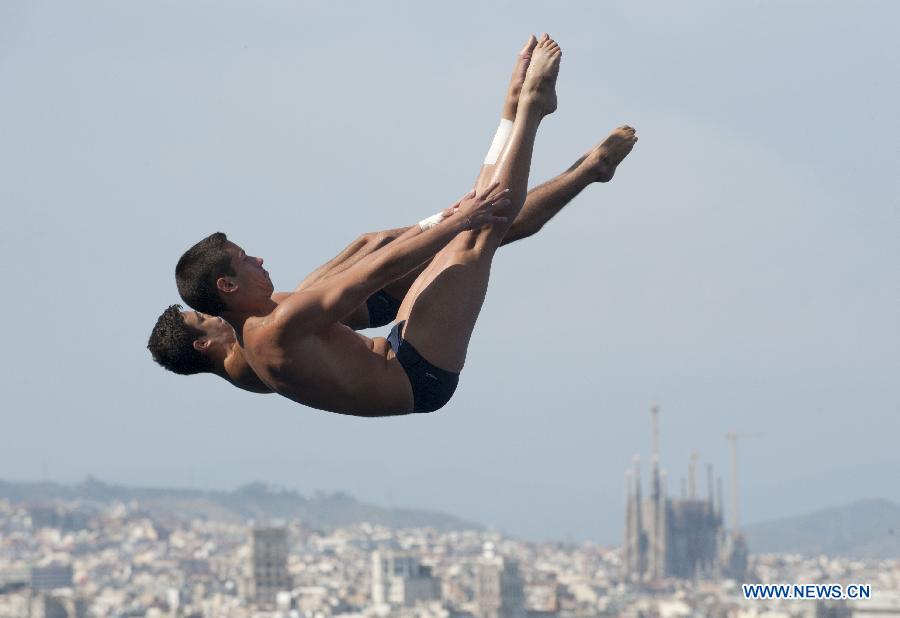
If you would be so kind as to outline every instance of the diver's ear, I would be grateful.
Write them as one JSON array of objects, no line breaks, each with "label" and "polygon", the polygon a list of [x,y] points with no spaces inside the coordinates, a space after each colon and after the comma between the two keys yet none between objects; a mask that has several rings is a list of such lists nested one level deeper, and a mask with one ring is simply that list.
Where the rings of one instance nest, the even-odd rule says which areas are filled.
[{"label": "diver's ear", "polygon": [[216,281],[216,286],[219,291],[223,293],[228,294],[233,293],[237,291],[239,287],[237,283],[233,280],[228,277],[219,277]]},{"label": "diver's ear", "polygon": [[193,346],[196,351],[203,353],[207,353],[212,343],[211,339],[204,337],[203,338],[195,339],[193,342]]}]

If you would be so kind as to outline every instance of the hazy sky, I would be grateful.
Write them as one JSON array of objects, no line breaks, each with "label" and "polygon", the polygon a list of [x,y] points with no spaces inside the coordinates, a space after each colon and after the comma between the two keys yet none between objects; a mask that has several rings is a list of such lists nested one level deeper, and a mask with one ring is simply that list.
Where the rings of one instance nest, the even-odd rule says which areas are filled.
[{"label": "hazy sky", "polygon": [[[649,460],[649,406],[661,402],[662,459],[675,494],[692,450],[724,472],[728,462],[725,431],[747,432],[740,454],[742,520],[755,521],[876,495],[900,501],[900,245],[900,119],[900,4],[894,2],[486,3],[114,2],[2,2],[0,8],[0,184],[3,303],[8,349],[1,362],[0,479],[75,481],[91,474],[110,482],[224,488],[258,479],[308,492],[342,490],[379,504],[436,508],[532,537],[590,538],[616,544],[622,536],[623,472],[638,451]],[[452,202],[470,187],[495,129],[514,56],[530,32],[551,31],[563,48],[558,110],[540,129],[532,169],[533,183],[560,172],[617,124],[635,125],[641,140],[610,185],[591,187],[538,236],[500,251],[457,396],[437,414],[369,420],[314,411],[276,396],[250,395],[212,376],[180,377],[156,367],[144,346],[159,312],[178,299],[172,271],[179,254],[198,239],[220,229],[266,262],[278,289],[288,289],[360,233],[413,223]]]}]

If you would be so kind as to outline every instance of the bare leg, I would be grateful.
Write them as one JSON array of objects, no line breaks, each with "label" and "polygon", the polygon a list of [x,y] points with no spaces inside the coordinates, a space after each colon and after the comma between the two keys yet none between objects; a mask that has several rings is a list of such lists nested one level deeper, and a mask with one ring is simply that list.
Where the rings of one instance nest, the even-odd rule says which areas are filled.
[{"label": "bare leg", "polygon": [[[309,275],[296,287],[294,291],[300,291],[322,280],[342,272],[363,258],[378,250],[404,233],[407,228],[400,228],[381,232],[364,234],[350,244],[338,255],[319,267]],[[344,324],[356,330],[368,328],[370,324],[370,318],[367,304],[362,304],[342,320]]]},{"label": "bare leg", "polygon": [[[519,53],[513,71],[502,110],[501,119],[515,121],[519,98],[533,50],[537,44],[537,40],[532,34]],[[495,164],[483,164],[476,181],[476,186],[484,186],[493,175]]]},{"label": "bare leg", "polygon": [[[538,231],[590,183],[608,181],[618,161],[610,162],[609,143],[616,131],[610,137],[580,158],[567,170],[555,178],[529,191],[524,206],[503,239],[502,246],[530,236]],[[309,284],[342,271],[362,257],[382,247],[406,230],[399,229],[366,234],[352,244],[338,256],[312,273],[297,289],[301,289]],[[518,54],[504,101],[501,118],[511,121],[515,120],[519,97],[532,54],[538,41],[531,35]],[[396,299],[404,299],[414,282],[428,265],[424,264],[401,279],[385,286],[385,292]],[[369,324],[368,310],[362,305],[345,323],[355,328],[366,328]],[[485,164],[481,168],[477,183],[481,187],[493,177],[496,166]]]},{"label": "bare leg", "polygon": [[339,254],[313,271],[294,290],[300,291],[322,280],[342,272],[362,259],[393,241],[406,232],[408,228],[397,228],[374,233],[365,233],[351,243]]},{"label": "bare leg", "polygon": [[[518,54],[507,91],[501,115],[502,119],[513,121],[515,120],[519,99],[529,63],[534,49],[537,44],[537,39],[531,34],[528,40]],[[390,284],[384,288],[386,293],[397,299],[405,298],[415,281],[429,264],[424,264],[401,279]],[[492,164],[483,164],[476,180],[476,186],[483,186],[493,176],[496,166]]]},{"label": "bare leg", "polygon": [[[631,127],[623,126],[613,131],[606,139],[580,158],[564,172],[552,179],[530,190],[526,197],[525,204],[502,240],[501,246],[529,237],[536,233],[589,185],[596,182],[606,182],[611,179],[616,167],[629,152],[638,138]],[[400,279],[384,287],[386,293],[397,299],[404,299],[415,281],[429,264],[425,264]],[[482,174],[487,169],[492,175],[495,165],[482,167]],[[623,137],[626,144],[620,144]]]},{"label": "bare leg", "polygon": [[[611,179],[617,166],[629,152],[638,138],[631,127],[623,126],[613,131],[606,139],[580,158],[568,169],[556,177],[530,190],[526,197],[525,204],[502,240],[501,246],[529,237],[537,232],[585,188],[595,182],[606,182]],[[406,227],[374,233],[364,234],[348,246],[344,251],[309,275],[295,290],[300,290],[317,281],[341,272],[363,257],[381,248],[406,232]],[[384,287],[387,294],[397,299],[404,299],[415,281],[428,265],[427,263],[402,278]],[[366,305],[362,305],[342,322],[355,329],[369,328],[370,321]],[[506,106],[510,101],[510,92],[514,92],[517,102],[519,91],[513,82],[507,95]],[[484,166],[489,169],[493,170],[494,166]]]},{"label": "bare leg", "polygon": [[602,142],[582,157],[566,171],[547,182],[532,189],[528,194],[524,207],[502,241],[502,246],[535,234],[565,206],[590,184],[596,182],[608,182],[613,176],[616,168],[629,153],[638,139],[633,128],[626,125],[616,129]]},{"label": "bare leg", "polygon": [[532,152],[537,130],[542,118],[556,109],[555,81],[558,73],[561,51],[555,42],[544,34],[534,50],[519,99],[512,135],[502,152],[493,173],[500,186],[509,188],[510,205],[504,215],[508,217],[506,222],[488,226],[481,230],[461,233],[437,255],[412,286],[398,312],[398,320],[407,320],[403,335],[425,358],[442,369],[457,372],[463,368],[469,341],[486,292],[493,255],[524,204]]}]

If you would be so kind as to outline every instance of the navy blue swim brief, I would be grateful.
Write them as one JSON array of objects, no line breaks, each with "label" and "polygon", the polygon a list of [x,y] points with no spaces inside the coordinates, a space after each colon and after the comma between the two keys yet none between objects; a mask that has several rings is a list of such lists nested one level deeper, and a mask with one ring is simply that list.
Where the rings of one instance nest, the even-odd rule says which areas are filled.
[{"label": "navy blue swim brief", "polygon": [[402,338],[401,334],[405,321],[395,324],[387,338],[388,342],[406,373],[412,388],[414,399],[414,407],[413,412],[433,412],[444,406],[451,398],[455,391],[459,381],[459,373],[450,372],[434,366],[421,355],[410,342]]},{"label": "navy blue swim brief", "polygon": [[401,302],[389,295],[382,289],[367,299],[366,303],[369,317],[369,328],[379,327],[390,323],[396,318]]}]

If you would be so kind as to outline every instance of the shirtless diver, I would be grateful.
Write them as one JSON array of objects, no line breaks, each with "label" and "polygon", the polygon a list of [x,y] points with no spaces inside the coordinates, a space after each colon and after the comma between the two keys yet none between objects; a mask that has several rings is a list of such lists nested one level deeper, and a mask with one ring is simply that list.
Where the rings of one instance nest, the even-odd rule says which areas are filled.
[{"label": "shirtless diver", "polygon": [[[555,83],[562,50],[545,34],[536,42],[532,36],[516,67],[522,75],[513,113],[504,108],[505,133],[496,137],[473,191],[431,220],[400,233],[398,238],[338,269],[327,269],[289,294],[273,295],[272,283],[260,259],[251,257],[222,234],[214,234],[193,246],[181,259],[175,274],[182,298],[200,313],[221,316],[232,328],[243,351],[242,358],[264,388],[304,404],[335,412],[365,416],[382,416],[438,410],[450,399],[458,383],[470,337],[483,302],[494,252],[503,242],[524,205],[533,143],[542,118],[556,109]],[[387,339],[363,337],[346,325],[364,304],[371,313],[372,298],[377,296],[419,269],[396,313],[398,320]],[[604,174],[609,177],[637,140],[632,128],[624,127],[614,132],[601,146]]]}]

